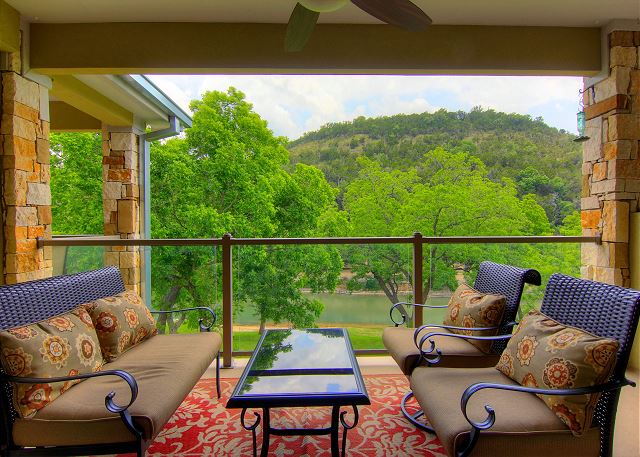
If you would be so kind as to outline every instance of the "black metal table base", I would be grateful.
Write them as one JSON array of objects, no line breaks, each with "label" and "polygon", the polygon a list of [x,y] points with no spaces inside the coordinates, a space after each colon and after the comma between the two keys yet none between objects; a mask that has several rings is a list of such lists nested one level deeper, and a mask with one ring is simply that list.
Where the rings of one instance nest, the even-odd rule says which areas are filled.
[{"label": "black metal table base", "polygon": [[[254,424],[248,425],[244,419],[248,408],[243,408],[241,415],[241,421],[243,428],[252,432],[253,456],[257,457],[257,429],[260,423],[263,422],[262,430],[263,430],[262,444],[260,456],[267,457],[270,440],[270,435],[281,436],[331,435],[331,453],[332,457],[346,456],[347,431],[353,428],[357,425],[359,417],[358,410],[356,405],[351,405],[354,415],[353,424],[348,424],[345,419],[347,411],[340,412],[341,406],[333,406],[331,416],[331,427],[310,429],[304,428],[281,429],[271,427],[270,420],[270,408],[262,408],[262,417],[258,412],[254,412],[255,420]],[[341,424],[343,428],[342,448],[340,453],[339,438],[339,429]]]}]

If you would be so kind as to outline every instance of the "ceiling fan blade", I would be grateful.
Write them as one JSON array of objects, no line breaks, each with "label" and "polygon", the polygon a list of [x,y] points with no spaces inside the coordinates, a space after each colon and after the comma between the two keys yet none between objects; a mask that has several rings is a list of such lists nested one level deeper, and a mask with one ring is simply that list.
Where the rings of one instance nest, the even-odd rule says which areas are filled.
[{"label": "ceiling fan blade", "polygon": [[431,18],[412,2],[408,0],[352,0],[350,1],[364,11],[386,23],[400,27],[410,31],[424,31],[432,22]]},{"label": "ceiling fan blade", "polygon": [[285,42],[285,51],[290,52],[294,52],[302,50],[309,39],[311,35],[319,16],[318,12],[311,11],[299,3],[297,3],[289,19],[286,31]]}]

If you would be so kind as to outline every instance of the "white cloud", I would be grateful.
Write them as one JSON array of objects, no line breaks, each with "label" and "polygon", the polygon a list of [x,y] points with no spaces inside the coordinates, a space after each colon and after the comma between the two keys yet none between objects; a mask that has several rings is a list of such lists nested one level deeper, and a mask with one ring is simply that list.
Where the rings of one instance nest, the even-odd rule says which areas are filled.
[{"label": "white cloud", "polygon": [[215,75],[203,76],[151,76],[152,80],[184,109],[188,109],[188,102],[208,90],[226,91],[231,85],[245,93],[247,99],[267,122],[274,133],[294,139],[307,131],[316,129],[329,122],[347,121],[359,116],[379,116],[407,113],[431,112],[441,107],[451,110],[468,110],[474,106],[543,117],[549,125],[575,131],[575,113],[578,107],[578,91],[582,86],[582,78],[560,77],[492,77],[470,76],[353,76]]}]

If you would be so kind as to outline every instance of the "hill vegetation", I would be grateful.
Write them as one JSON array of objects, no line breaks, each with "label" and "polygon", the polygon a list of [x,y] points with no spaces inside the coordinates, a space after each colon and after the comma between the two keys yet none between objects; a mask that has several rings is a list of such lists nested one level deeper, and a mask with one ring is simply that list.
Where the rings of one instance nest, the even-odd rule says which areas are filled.
[{"label": "hill vegetation", "polygon": [[355,159],[365,157],[380,164],[385,170],[415,170],[420,175],[424,173],[424,154],[439,147],[451,152],[462,152],[479,159],[486,167],[489,179],[498,182],[506,178],[514,181],[520,198],[531,193],[545,211],[554,231],[558,232],[564,218],[579,208],[581,147],[572,141],[575,137],[567,132],[546,125],[542,119],[518,114],[510,114],[475,108],[469,112],[440,110],[434,113],[404,114],[374,118],[357,117],[354,121],[327,124],[317,131],[309,132],[288,144],[291,166],[300,163],[316,166],[324,172],[327,180],[339,188],[338,202],[341,206],[346,188],[357,176],[363,165]]}]

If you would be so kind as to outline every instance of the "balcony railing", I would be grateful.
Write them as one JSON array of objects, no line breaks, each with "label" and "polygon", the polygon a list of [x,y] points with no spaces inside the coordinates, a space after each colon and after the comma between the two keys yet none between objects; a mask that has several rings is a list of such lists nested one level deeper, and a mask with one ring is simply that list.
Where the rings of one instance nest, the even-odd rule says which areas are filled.
[{"label": "balcony railing", "polygon": [[[372,245],[405,244],[412,252],[412,293],[414,302],[423,303],[425,299],[423,278],[424,264],[423,249],[425,245],[432,246],[458,244],[503,244],[600,243],[600,236],[465,236],[443,237],[426,237],[417,232],[413,236],[405,237],[285,238],[233,238],[229,233],[220,238],[176,239],[125,239],[98,236],[39,238],[39,246],[66,247],[125,247],[134,246],[138,247],[197,246],[214,247],[221,250],[222,273],[221,277],[222,307],[223,361],[225,367],[231,366],[233,355],[246,355],[247,351],[233,351],[233,246],[315,245]],[[417,308],[413,317],[413,325],[418,326],[423,324],[422,308]],[[363,349],[355,351],[360,355],[386,353],[383,349]],[[533,268],[537,265],[525,265]],[[213,275],[217,278],[215,271]]]}]

